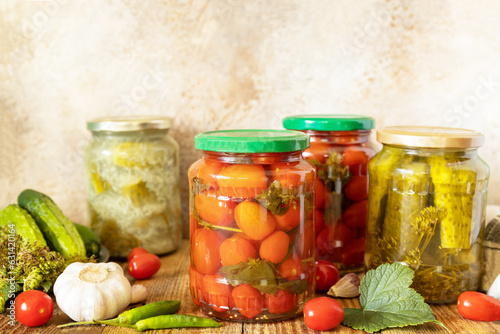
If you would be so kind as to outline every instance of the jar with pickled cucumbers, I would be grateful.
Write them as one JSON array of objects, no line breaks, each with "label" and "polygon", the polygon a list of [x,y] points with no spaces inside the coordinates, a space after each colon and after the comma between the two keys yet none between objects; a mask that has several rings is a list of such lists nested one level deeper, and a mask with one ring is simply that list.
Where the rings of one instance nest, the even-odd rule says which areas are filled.
[{"label": "jar with pickled cucumbers", "polygon": [[171,124],[171,118],[143,117],[107,117],[89,121],[86,126],[92,133],[92,140],[85,152],[85,169],[88,209],[92,228],[100,238],[104,246],[109,249],[111,256],[126,257],[133,247],[142,247],[154,254],[163,254],[177,250],[181,237],[181,225],[179,179],[179,151],[177,143],[167,134]]},{"label": "jar with pickled cucumbers", "polygon": [[188,174],[190,187],[190,234],[191,258],[189,275],[191,294],[194,302],[207,315],[230,321],[251,322],[266,322],[291,318],[301,313],[304,303],[313,295],[315,287],[314,272],[314,203],[313,193],[315,168],[300,155],[309,145],[309,138],[304,133],[282,130],[229,130],[200,133],[195,138],[195,147],[202,151],[202,157],[190,167]]},{"label": "jar with pickled cucumbers", "polygon": [[482,246],[489,168],[478,155],[477,148],[482,146],[484,138],[480,133],[471,130],[429,127],[390,127],[378,132],[377,139],[385,146],[369,163],[370,187],[367,233],[366,263],[370,269],[385,263],[399,262],[412,268],[415,273],[412,287],[424,297],[427,302],[454,302],[463,291],[478,289],[482,263]]},{"label": "jar with pickled cucumbers", "polygon": [[371,130],[374,126],[374,120],[369,117],[354,115],[300,115],[284,118],[283,123],[284,128],[302,131],[310,136],[310,147],[304,151],[303,156],[317,167],[317,175],[315,188],[316,206],[315,222],[316,248],[316,260],[327,260],[336,264],[342,275],[351,272],[359,272],[365,270],[364,263],[365,240],[368,200],[368,176],[367,169],[368,163],[375,153],[375,146],[370,140]]}]

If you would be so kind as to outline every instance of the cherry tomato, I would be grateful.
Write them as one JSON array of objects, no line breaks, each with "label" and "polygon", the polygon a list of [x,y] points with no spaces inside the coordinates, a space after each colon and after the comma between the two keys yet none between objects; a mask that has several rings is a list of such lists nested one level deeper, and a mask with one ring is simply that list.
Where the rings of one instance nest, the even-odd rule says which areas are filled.
[{"label": "cherry tomato", "polygon": [[202,274],[197,271],[192,267],[190,267],[189,272],[190,290],[193,301],[199,307],[204,300],[203,295],[203,282],[205,275]]},{"label": "cherry tomato", "polygon": [[29,327],[33,327],[40,326],[48,322],[52,316],[54,307],[53,302],[50,296],[42,291],[34,290],[29,290],[21,293],[15,300],[15,318],[22,324]]},{"label": "cherry tomato", "polygon": [[261,240],[274,231],[276,224],[272,214],[264,207],[257,203],[249,201],[244,201],[237,205],[235,209],[235,219],[238,226],[247,236],[254,240]]},{"label": "cherry tomato", "polygon": [[479,321],[500,321],[500,301],[492,297],[482,293],[473,291],[466,291],[459,295],[457,302],[457,308],[460,315],[467,319]]},{"label": "cherry tomato", "polygon": [[257,258],[257,253],[254,246],[249,240],[241,236],[233,236],[223,241],[220,246],[220,257],[222,265],[233,265],[237,264],[241,262],[248,262],[252,258]]},{"label": "cherry tomato", "polygon": [[368,178],[365,176],[353,176],[349,182],[344,189],[344,193],[346,197],[356,202],[359,202],[368,199]]},{"label": "cherry tomato", "polygon": [[149,253],[145,254],[138,255],[132,258],[128,263],[128,270],[130,275],[136,279],[140,280],[142,279],[146,279],[151,277],[158,272],[161,266],[161,262],[158,256]]},{"label": "cherry tomato", "polygon": [[316,272],[315,276],[316,282],[316,291],[321,292],[327,291],[332,286],[338,281],[339,277],[339,271],[337,267],[332,263],[328,261],[323,260],[315,261],[316,268]]},{"label": "cherry tomato", "polygon": [[274,296],[268,293],[264,294],[264,298],[265,306],[268,310],[269,313],[276,314],[285,313],[290,311],[294,309],[298,302],[298,294],[293,294],[289,292],[284,290],[278,289]]},{"label": "cherry tomato", "polygon": [[247,318],[254,318],[263,311],[264,303],[263,297],[260,291],[253,287],[248,284],[240,284],[233,289],[232,294],[234,305],[238,308],[240,313]]},{"label": "cherry tomato", "polygon": [[343,247],[342,252],[342,263],[346,265],[355,265],[362,264],[364,260],[365,244],[365,238],[357,238],[359,239],[354,239],[347,244],[347,245]]},{"label": "cherry tomato", "polygon": [[304,272],[301,259],[291,256],[290,256],[277,266],[277,270],[279,271],[281,277],[285,278],[288,281],[298,280],[301,279]]},{"label": "cherry tomato", "polygon": [[328,297],[320,297],[309,300],[304,306],[304,310],[303,311],[305,324],[311,329],[316,330],[329,330],[334,328],[340,324],[344,316],[344,311],[340,302]]},{"label": "cherry tomato", "polygon": [[330,149],[331,151],[330,145],[328,142],[322,141],[311,141],[310,143],[310,147],[306,150],[303,153],[303,157],[308,160],[314,163],[318,163],[323,164],[325,163],[329,155]]},{"label": "cherry tomato", "polygon": [[251,159],[254,164],[258,164],[267,165],[278,163],[283,160],[283,155],[280,153],[255,153],[251,155]]},{"label": "cherry tomato", "polygon": [[369,161],[369,157],[362,149],[355,146],[350,146],[344,150],[342,157],[342,164],[345,166],[357,165],[362,164],[366,165]]},{"label": "cherry tomato", "polygon": [[296,200],[292,200],[287,211],[282,215],[273,215],[276,223],[276,229],[281,230],[287,232],[295,228],[300,224],[301,218],[301,212],[300,203]]},{"label": "cherry tomato", "polygon": [[282,261],[288,253],[290,241],[289,235],[282,231],[274,231],[262,241],[259,252],[260,257],[264,260],[268,260],[273,263],[278,263]]},{"label": "cherry tomato", "polygon": [[195,268],[201,273],[207,275],[216,273],[221,266],[221,262],[219,252],[220,245],[223,241],[225,239],[223,235],[218,232],[205,228],[202,228],[195,231],[192,244],[191,245],[191,255]]},{"label": "cherry tomato", "polygon": [[129,261],[133,258],[138,255],[146,254],[150,253],[147,250],[141,247],[137,247],[132,249],[127,258],[127,261]]},{"label": "cherry tomato", "polygon": [[253,198],[267,188],[267,179],[263,165],[243,164],[235,164],[224,168],[220,172],[217,177],[217,183],[220,188],[220,193],[224,196],[246,198]]},{"label": "cherry tomato", "polygon": [[316,236],[326,227],[323,215],[323,211],[317,210],[315,212],[315,232]]},{"label": "cherry tomato", "polygon": [[296,162],[283,162],[271,165],[271,176],[273,181],[278,180],[283,187],[296,187],[306,182],[312,182],[314,178],[314,172],[309,172],[305,173],[304,170],[310,169],[307,162],[304,161]]},{"label": "cherry tomato", "polygon": [[222,226],[227,226],[231,224],[234,220],[234,209],[236,205],[233,201],[226,199],[209,196],[202,194],[198,194],[194,196],[194,203],[195,209],[199,216],[204,220],[212,224]]},{"label": "cherry tomato", "polygon": [[332,226],[328,226],[321,231],[318,235],[316,239],[316,245],[319,252],[323,254],[328,254],[331,258],[332,261],[339,262],[341,261],[341,252],[342,248],[349,243],[352,239],[352,233],[345,223],[339,222]]},{"label": "cherry tomato", "polygon": [[345,210],[342,216],[342,220],[351,228],[356,228],[356,229],[365,227],[367,222],[367,218],[368,200],[363,200],[365,201],[358,202],[351,205]]},{"label": "cherry tomato", "polygon": [[207,186],[213,187],[217,187],[217,176],[223,167],[227,166],[228,164],[223,163],[213,159],[205,159],[199,167],[197,173],[197,177],[201,179]]},{"label": "cherry tomato", "polygon": [[331,204],[333,200],[333,197],[331,193],[326,187],[324,183],[318,179],[316,179],[315,186],[315,196],[316,208],[319,209],[323,209],[328,208]]},{"label": "cherry tomato", "polygon": [[230,283],[226,278],[219,274],[213,275],[208,275],[204,277],[203,282],[204,300],[216,311],[222,313],[227,311],[233,307],[233,300],[231,296],[232,289]]}]

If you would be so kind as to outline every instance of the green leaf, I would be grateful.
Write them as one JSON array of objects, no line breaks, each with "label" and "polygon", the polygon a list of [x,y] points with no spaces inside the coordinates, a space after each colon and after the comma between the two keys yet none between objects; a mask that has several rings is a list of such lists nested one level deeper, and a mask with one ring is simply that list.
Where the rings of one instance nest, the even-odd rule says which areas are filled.
[{"label": "green leaf", "polygon": [[276,180],[271,183],[271,184],[267,190],[263,190],[261,194],[257,196],[258,202],[274,214],[281,216],[287,212],[294,197],[292,188],[282,187],[280,182]]},{"label": "green leaf", "polygon": [[344,309],[345,314],[342,324],[349,327],[360,330],[364,330],[371,333],[387,328],[402,327],[412,325],[418,325],[428,322],[432,322],[444,326],[441,322],[437,321],[429,305],[425,303],[424,298],[415,291],[409,287],[411,284],[415,273],[409,267],[396,263],[392,264],[384,264],[380,266],[375,270],[369,270],[361,282],[360,287],[360,303],[363,309]]},{"label": "green leaf", "polygon": [[292,293],[297,294],[301,293],[307,290],[308,286],[308,282],[304,280],[287,281],[278,276],[275,267],[270,261],[258,259],[250,259],[250,262],[241,262],[235,265],[223,266],[220,271],[229,281],[233,287],[246,283],[257,289],[262,293],[267,293],[273,295],[277,292],[278,289],[285,290]]},{"label": "green leaf", "polygon": [[250,259],[250,262],[241,262],[235,265],[223,266],[220,271],[229,281],[232,286],[236,286],[240,284],[247,283],[261,291],[261,293],[269,293],[274,295],[279,287],[276,278],[274,265],[268,260]]}]

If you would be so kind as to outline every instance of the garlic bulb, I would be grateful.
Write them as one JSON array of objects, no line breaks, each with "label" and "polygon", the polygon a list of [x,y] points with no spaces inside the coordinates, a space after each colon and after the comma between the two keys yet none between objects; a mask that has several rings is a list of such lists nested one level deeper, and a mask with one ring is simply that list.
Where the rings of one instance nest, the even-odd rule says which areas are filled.
[{"label": "garlic bulb", "polygon": [[131,285],[124,275],[121,267],[115,263],[81,263],[77,262],[69,265],[57,279],[54,285],[54,292],[59,308],[71,318],[75,321],[85,321],[109,319],[116,316],[125,308],[129,305],[131,298]]}]

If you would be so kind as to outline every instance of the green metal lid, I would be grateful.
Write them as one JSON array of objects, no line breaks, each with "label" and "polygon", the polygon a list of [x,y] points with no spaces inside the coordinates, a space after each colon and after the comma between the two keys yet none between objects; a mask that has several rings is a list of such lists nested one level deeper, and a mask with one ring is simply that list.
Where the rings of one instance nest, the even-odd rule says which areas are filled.
[{"label": "green metal lid", "polygon": [[374,128],[374,119],[370,117],[359,115],[341,115],[319,114],[313,115],[299,115],[287,117],[283,119],[283,124],[284,128],[294,130],[307,130],[330,131],[342,131],[365,130],[369,130]]},{"label": "green metal lid", "polygon": [[309,136],[301,132],[285,130],[268,130],[252,129],[250,130],[227,130],[203,132],[195,136],[195,148],[200,150],[209,151],[235,153],[261,153],[284,152],[298,151],[303,150],[309,147]]}]

